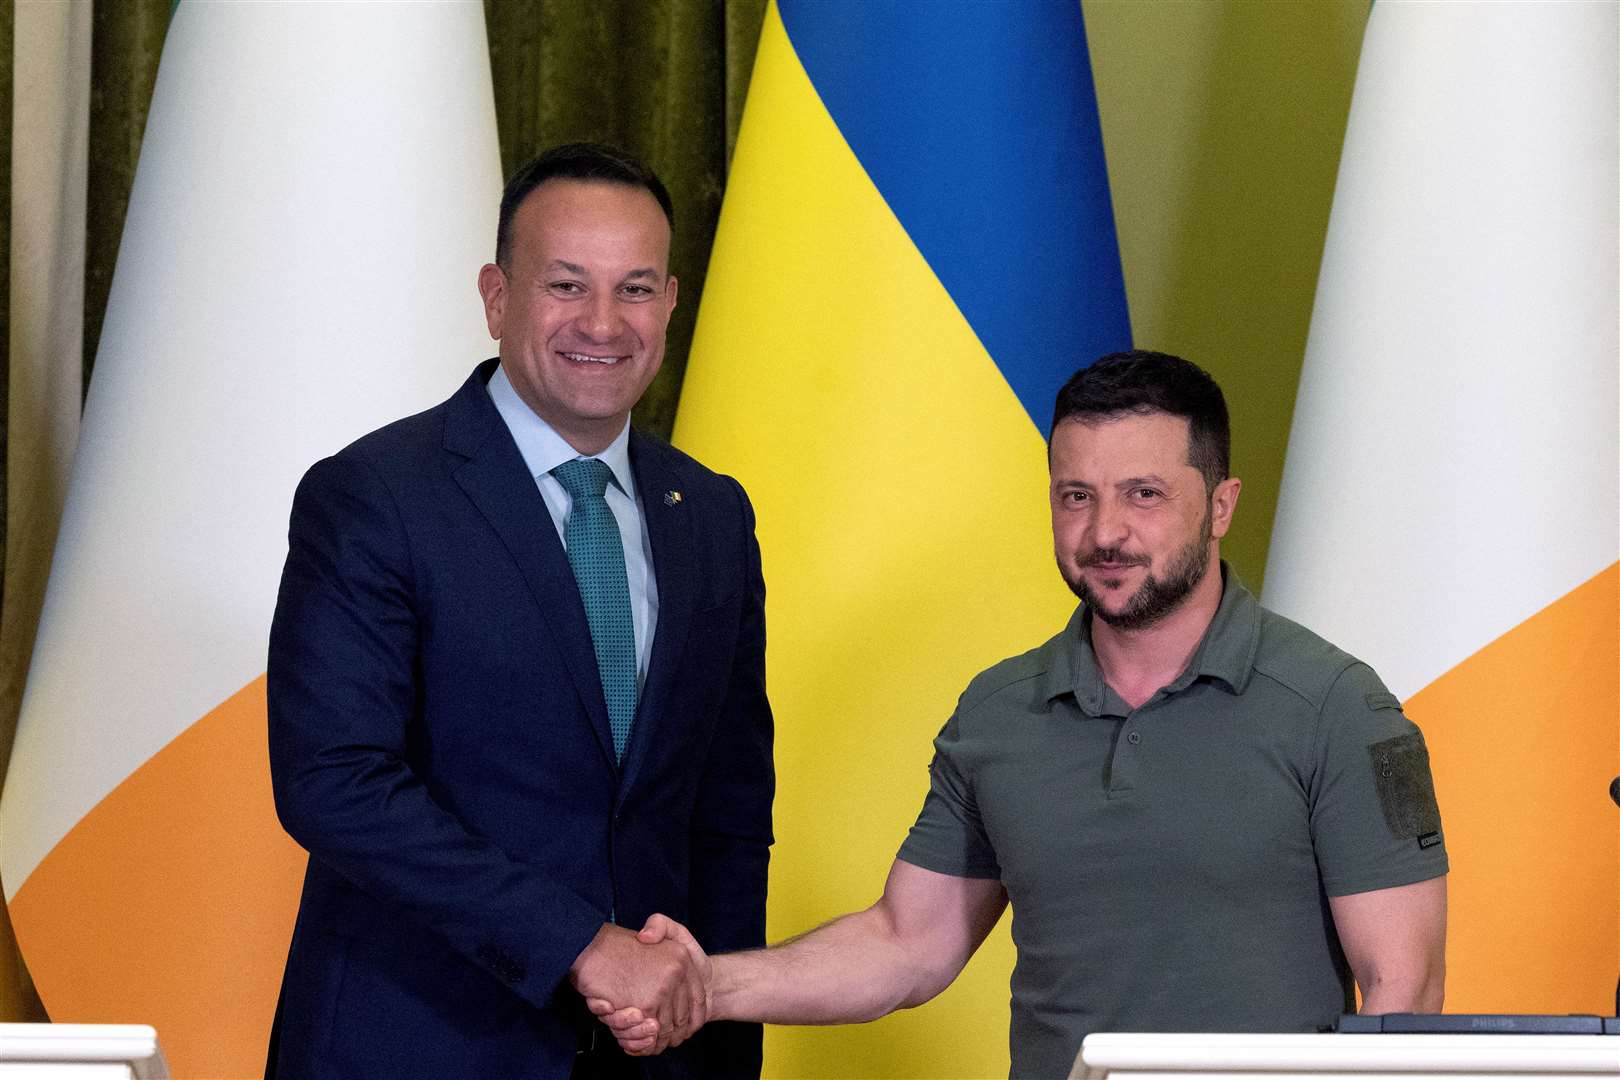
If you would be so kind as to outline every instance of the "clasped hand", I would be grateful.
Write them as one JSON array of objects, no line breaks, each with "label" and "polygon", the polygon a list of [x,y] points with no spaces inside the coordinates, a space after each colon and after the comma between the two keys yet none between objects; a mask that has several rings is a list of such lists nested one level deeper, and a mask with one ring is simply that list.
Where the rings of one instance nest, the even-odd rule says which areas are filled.
[{"label": "clasped hand", "polygon": [[676,921],[655,913],[638,934],[615,926],[604,926],[576,963],[571,975],[574,986],[628,1054],[642,1056],[657,1054],[688,1039],[708,1020],[711,1006],[711,961],[686,928]]}]

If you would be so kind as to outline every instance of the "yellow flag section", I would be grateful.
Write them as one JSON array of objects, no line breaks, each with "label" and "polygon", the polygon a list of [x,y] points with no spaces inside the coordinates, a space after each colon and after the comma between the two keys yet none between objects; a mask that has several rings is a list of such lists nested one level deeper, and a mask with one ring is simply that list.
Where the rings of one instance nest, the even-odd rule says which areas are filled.
[{"label": "yellow flag section", "polygon": [[239,1077],[259,1074],[305,859],[276,824],[268,786],[263,669],[293,487],[306,466],[368,430],[444,397],[487,343],[473,281],[492,244],[500,181],[482,9],[475,5],[178,4],[165,43],[0,814],[0,874],[25,958],[53,1021],[153,1023],[178,1077]]},{"label": "yellow flag section", "polygon": [[[858,119],[839,109],[839,92],[868,103],[868,95],[810,80],[803,50],[827,47],[840,19],[882,40],[886,12],[844,12],[839,5],[785,4],[767,13],[683,392],[674,441],[706,463],[740,478],[755,504],[769,596],[768,682],[777,720],[776,844],[772,861],[769,936],[776,941],[873,902],[927,790],[931,741],[973,674],[1059,630],[1075,606],[1053,566],[1043,433],[1006,370],[990,359],[983,326],[971,323],[945,283],[951,253],[926,247],[931,222],[906,213],[906,183],[925,173],[933,182],[930,200],[958,222],[1002,211],[926,159],[951,147],[884,123],[884,147],[862,145]],[[931,1004],[862,1027],[767,1029],[765,1075],[981,1077],[1006,1074],[1011,947],[1004,921],[951,989]],[[1025,328],[1043,332],[1042,318],[1085,327],[1072,305],[986,269],[977,282],[1012,316],[1040,306]],[[1119,313],[1110,342],[1048,343],[1062,376],[1101,352],[1128,346],[1116,250],[1111,255]],[[891,67],[895,86],[915,88],[902,49],[854,42]],[[984,143],[994,125],[948,110],[937,122]],[[942,19],[1000,19],[994,5],[942,5],[927,12]],[[884,148],[914,154],[888,186],[874,182]],[[1039,273],[1057,293],[1072,286],[1079,245],[1064,240],[1070,274]],[[1074,25],[1055,42],[1084,49],[1077,11],[1063,12]],[[946,49],[995,38],[991,27],[983,35],[956,31]],[[832,49],[853,68],[864,62],[855,52]],[[963,70],[935,57],[936,72]]]},{"label": "yellow flag section", "polygon": [[1611,1013],[1620,950],[1620,813],[1605,792],[1620,766],[1620,432],[1620,282],[1616,245],[1620,220],[1620,8],[1612,4],[1407,5],[1378,2],[1367,27],[1320,278],[1266,578],[1266,601],[1376,666],[1428,740],[1451,862],[1447,1010],[1484,1012]]}]

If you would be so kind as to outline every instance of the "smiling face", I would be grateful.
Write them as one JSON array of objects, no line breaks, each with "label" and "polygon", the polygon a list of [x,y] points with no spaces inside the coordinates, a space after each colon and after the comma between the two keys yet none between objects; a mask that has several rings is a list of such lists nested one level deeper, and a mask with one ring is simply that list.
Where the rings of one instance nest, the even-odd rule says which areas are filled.
[{"label": "smiling face", "polygon": [[1180,607],[1218,563],[1218,540],[1227,533],[1241,482],[1229,477],[1209,493],[1203,475],[1188,462],[1188,420],[1163,412],[1061,422],[1052,436],[1050,493],[1055,551],[1060,572],[1073,591],[1106,623],[1124,631],[1149,627]]},{"label": "smiling face", "polygon": [[550,180],[535,188],[513,215],[510,266],[484,265],[478,278],[490,335],[500,341],[500,362],[519,397],[580,453],[598,453],[615,438],[662,363],[668,318],[675,305],[677,281],[666,273],[671,231],[653,194],[639,187],[599,181]]}]

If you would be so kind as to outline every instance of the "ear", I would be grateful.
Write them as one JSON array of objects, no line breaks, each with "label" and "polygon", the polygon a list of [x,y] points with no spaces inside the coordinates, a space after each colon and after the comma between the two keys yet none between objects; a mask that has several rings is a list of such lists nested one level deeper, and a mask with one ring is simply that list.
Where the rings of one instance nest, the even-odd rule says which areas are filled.
[{"label": "ear", "polygon": [[673,275],[667,277],[666,286],[666,316],[672,313],[676,305],[678,281]]},{"label": "ear", "polygon": [[1211,495],[1211,533],[1214,538],[1219,539],[1225,536],[1229,529],[1241,489],[1242,483],[1240,479],[1235,477],[1228,477],[1217,485]]},{"label": "ear", "polygon": [[487,263],[480,269],[477,281],[479,291],[482,297],[489,335],[496,340],[501,340],[504,320],[504,308],[506,281],[504,273],[499,266],[493,263]]}]

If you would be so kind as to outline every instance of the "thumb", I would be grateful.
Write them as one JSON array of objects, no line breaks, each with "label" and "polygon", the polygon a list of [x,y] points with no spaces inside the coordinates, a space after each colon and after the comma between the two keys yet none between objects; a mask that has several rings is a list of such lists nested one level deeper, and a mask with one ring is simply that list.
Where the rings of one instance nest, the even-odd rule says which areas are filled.
[{"label": "thumb", "polygon": [[677,924],[666,916],[655,913],[649,917],[643,928],[638,932],[637,937],[642,944],[656,944],[671,936]]}]

